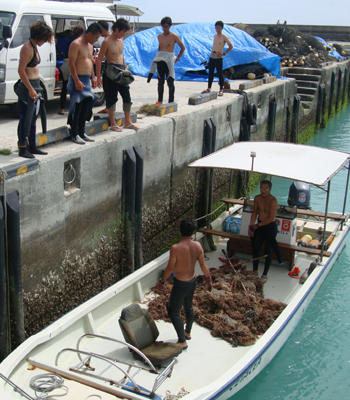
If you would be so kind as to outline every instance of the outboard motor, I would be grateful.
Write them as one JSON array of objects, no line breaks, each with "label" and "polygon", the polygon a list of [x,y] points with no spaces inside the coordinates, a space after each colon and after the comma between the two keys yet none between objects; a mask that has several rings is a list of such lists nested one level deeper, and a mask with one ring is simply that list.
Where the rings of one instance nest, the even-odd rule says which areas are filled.
[{"label": "outboard motor", "polygon": [[307,183],[298,181],[294,181],[289,188],[288,203],[289,206],[292,207],[296,206],[301,209],[310,209],[310,202],[311,198],[310,189],[310,185]]}]

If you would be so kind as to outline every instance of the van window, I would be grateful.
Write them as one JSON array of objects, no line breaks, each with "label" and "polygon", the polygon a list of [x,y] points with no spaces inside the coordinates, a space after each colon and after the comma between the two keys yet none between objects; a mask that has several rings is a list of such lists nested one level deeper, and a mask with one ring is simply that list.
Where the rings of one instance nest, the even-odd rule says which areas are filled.
[{"label": "van window", "polygon": [[71,33],[71,31],[74,27],[78,25],[82,26],[85,29],[84,19],[75,18],[71,18],[60,16],[51,16],[51,18],[54,29],[55,34],[62,34],[67,31]]},{"label": "van window", "polygon": [[3,39],[3,26],[9,26],[11,27],[13,23],[15,17],[15,13],[0,11],[0,45],[3,44],[4,40]]},{"label": "van window", "polygon": [[29,40],[30,36],[30,29],[31,25],[32,25],[38,21],[42,21],[44,20],[42,15],[23,15],[16,30],[15,35],[14,35],[10,45],[10,48],[15,48],[22,45],[27,41]]}]

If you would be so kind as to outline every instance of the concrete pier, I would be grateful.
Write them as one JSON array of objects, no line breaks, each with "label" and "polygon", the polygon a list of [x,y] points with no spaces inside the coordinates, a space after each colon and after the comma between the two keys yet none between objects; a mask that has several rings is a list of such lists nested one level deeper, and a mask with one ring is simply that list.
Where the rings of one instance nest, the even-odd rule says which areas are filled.
[{"label": "concrete pier", "polygon": [[[315,82],[309,96],[301,100],[298,121],[300,142],[317,129],[316,117],[322,101],[322,116],[320,120],[325,122],[348,101],[350,60],[342,62],[332,63],[316,71],[306,69],[283,71],[284,78],[247,89],[242,93],[226,93],[221,97],[195,105],[189,105],[189,99],[198,96],[206,87],[206,82],[175,82],[177,111],[168,113],[160,117],[151,116],[138,119],[139,131],[125,129],[120,133],[105,130],[93,132],[95,142],[80,146],[66,140],[44,146],[49,156],[37,156],[37,162],[31,164],[18,157],[17,152],[10,156],[0,155],[0,167],[9,173],[4,185],[7,192],[18,190],[20,197],[20,209],[23,283],[28,321],[39,308],[41,293],[50,294],[49,281],[54,276],[61,294],[58,298],[47,296],[45,301],[55,305],[57,313],[44,318],[44,324],[111,284],[120,277],[116,271],[117,265],[122,256],[116,256],[111,249],[122,236],[120,231],[122,183],[123,150],[140,145],[144,154],[143,188],[143,223],[144,263],[163,251],[165,246],[177,237],[177,220],[192,210],[194,191],[194,172],[188,169],[187,165],[202,155],[204,120],[214,117],[216,124],[216,150],[238,141],[241,133],[241,119],[246,100],[257,107],[257,124],[251,127],[250,141],[267,140],[270,103],[276,102],[276,118],[274,124],[274,141],[293,141],[293,106],[301,95],[300,90],[306,82]],[[156,80],[147,85],[145,78],[137,77],[131,88],[134,113],[142,104],[156,101]],[[228,193],[228,176],[223,172],[215,175],[214,182],[216,198]],[[4,140],[12,150],[16,147],[16,132],[14,126],[12,132]],[[79,270],[80,277],[79,286],[75,275],[75,289],[70,288],[66,277],[74,275],[74,269]],[[238,90],[240,85],[252,81],[233,81],[230,90]],[[324,96],[318,96],[320,84],[324,84]],[[104,252],[111,258],[109,262],[101,261]],[[37,324],[26,331],[32,332],[40,328]],[[48,128],[59,128],[59,123],[55,122],[50,127],[50,120]],[[195,197],[201,196],[199,187]],[[214,81],[213,91],[217,85]]]}]

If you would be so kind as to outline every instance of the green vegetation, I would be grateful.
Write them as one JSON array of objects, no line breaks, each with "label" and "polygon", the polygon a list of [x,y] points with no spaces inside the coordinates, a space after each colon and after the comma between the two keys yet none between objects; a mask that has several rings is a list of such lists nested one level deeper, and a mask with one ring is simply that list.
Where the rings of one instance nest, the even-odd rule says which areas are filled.
[{"label": "green vegetation", "polygon": [[142,105],[140,109],[136,112],[139,113],[144,114],[148,116],[150,115],[159,116],[161,115],[161,110],[159,106],[153,104],[147,103],[143,105]]},{"label": "green vegetation", "polygon": [[3,148],[5,149],[0,149],[0,154],[3,155],[8,155],[12,154],[11,150],[7,148]]}]

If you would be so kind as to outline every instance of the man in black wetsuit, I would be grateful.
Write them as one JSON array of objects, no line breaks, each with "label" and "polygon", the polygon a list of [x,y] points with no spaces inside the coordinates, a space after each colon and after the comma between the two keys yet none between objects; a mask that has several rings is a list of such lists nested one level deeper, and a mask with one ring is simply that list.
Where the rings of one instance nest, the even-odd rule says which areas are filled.
[{"label": "man in black wetsuit", "polygon": [[[168,305],[168,314],[175,329],[178,336],[178,343],[182,345],[183,349],[188,349],[187,340],[191,340],[191,330],[194,319],[194,313],[192,303],[196,282],[195,267],[197,260],[204,275],[205,275],[208,286],[208,290],[211,291],[213,287],[211,276],[208,268],[205,262],[203,249],[200,243],[192,240],[191,236],[195,233],[196,225],[193,220],[186,218],[181,221],[180,226],[181,238],[180,242],[171,246],[169,261],[161,279],[157,284],[157,288],[161,291],[165,282],[174,270],[174,282]],[[182,307],[184,307],[185,312],[186,326],[185,330],[180,312]]]},{"label": "man in black wetsuit", "polygon": [[[267,280],[267,274],[271,264],[272,256],[272,247],[277,234],[277,226],[275,221],[278,204],[277,199],[271,195],[272,182],[263,179],[260,184],[260,188],[261,194],[256,196],[254,199],[254,209],[252,214],[248,232],[251,239],[253,254],[253,258],[258,258],[260,255],[260,250],[263,243],[265,240],[265,254],[267,254],[265,261],[265,267],[261,278],[265,284]],[[259,260],[255,260],[253,263],[253,272],[258,276],[258,270]]]}]

